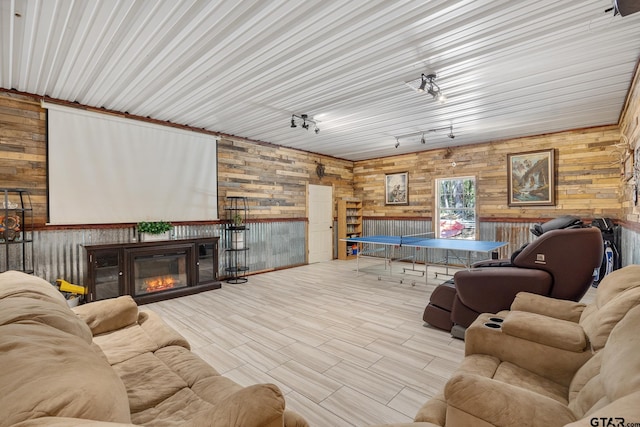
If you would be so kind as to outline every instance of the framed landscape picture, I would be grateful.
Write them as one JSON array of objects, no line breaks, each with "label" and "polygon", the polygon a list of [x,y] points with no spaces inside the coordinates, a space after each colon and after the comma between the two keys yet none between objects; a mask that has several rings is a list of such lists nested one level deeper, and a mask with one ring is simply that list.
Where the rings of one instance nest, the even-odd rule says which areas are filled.
[{"label": "framed landscape picture", "polygon": [[555,205],[555,178],[554,149],[512,154],[507,155],[508,183],[508,202],[509,206],[550,206]]},{"label": "framed landscape picture", "polygon": [[401,172],[403,173],[389,174],[385,175],[385,205],[408,205],[408,172]]}]

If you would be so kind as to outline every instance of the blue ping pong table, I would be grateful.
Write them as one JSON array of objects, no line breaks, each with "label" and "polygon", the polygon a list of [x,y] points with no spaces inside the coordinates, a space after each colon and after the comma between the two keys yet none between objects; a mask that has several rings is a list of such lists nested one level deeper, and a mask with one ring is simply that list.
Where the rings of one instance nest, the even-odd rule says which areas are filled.
[{"label": "blue ping pong table", "polygon": [[[385,265],[389,263],[389,275],[391,275],[391,265],[393,261],[404,261],[411,260],[413,264],[413,269],[403,268],[405,272],[409,270],[422,273],[427,281],[427,267],[429,263],[426,256],[426,249],[441,250],[446,253],[442,263],[431,263],[431,265],[444,265],[446,269],[446,275],[448,275],[448,269],[452,264],[448,261],[452,257],[466,268],[470,268],[473,253],[486,253],[487,255],[508,244],[508,242],[501,242],[458,239],[448,239],[428,237],[434,233],[426,233],[422,235],[393,236],[389,235],[377,235],[361,237],[351,237],[340,240],[359,245],[359,249],[357,253],[357,269],[359,273],[359,257],[364,256],[384,255]],[[425,249],[424,263],[425,267],[424,271],[415,269],[416,257],[419,249]],[[412,248],[412,254],[394,257],[396,250],[403,247]],[[462,257],[455,252],[466,252],[466,257]]]}]

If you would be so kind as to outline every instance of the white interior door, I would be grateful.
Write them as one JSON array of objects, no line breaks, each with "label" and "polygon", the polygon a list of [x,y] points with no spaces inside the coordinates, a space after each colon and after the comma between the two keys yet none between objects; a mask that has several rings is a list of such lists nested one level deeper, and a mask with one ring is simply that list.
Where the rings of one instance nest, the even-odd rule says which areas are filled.
[{"label": "white interior door", "polygon": [[308,196],[309,244],[309,263],[313,263],[327,261],[333,259],[333,195],[331,186],[309,185]]}]

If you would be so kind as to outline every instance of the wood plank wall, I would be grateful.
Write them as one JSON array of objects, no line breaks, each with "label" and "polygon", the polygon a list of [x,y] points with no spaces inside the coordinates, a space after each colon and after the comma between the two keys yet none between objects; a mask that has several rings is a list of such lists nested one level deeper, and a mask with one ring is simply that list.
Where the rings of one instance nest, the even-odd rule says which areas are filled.
[{"label": "wood plank wall", "polygon": [[46,219],[46,124],[45,112],[40,106],[40,102],[33,98],[9,93],[0,93],[0,188],[24,188],[30,190],[34,212],[34,224],[44,224]]},{"label": "wood plank wall", "polygon": [[634,81],[627,99],[627,104],[620,123],[621,132],[623,136],[620,142],[619,152],[623,170],[624,177],[623,184],[623,212],[621,218],[625,220],[626,225],[640,232],[640,201],[634,202],[634,192],[638,192],[638,187],[640,187],[640,182],[636,182],[633,175],[634,166],[640,170],[640,156],[634,156],[634,152],[640,148],[640,72],[637,68]]},{"label": "wood plank wall", "polygon": [[[616,144],[621,140],[619,126],[607,126],[454,148],[428,151],[365,161],[353,162],[238,138],[222,138],[218,150],[220,217],[224,218],[224,197],[243,195],[251,198],[252,218],[306,218],[306,191],[309,184],[334,186],[334,197],[357,197],[363,200],[365,217],[431,217],[434,211],[434,178],[472,175],[478,177],[479,215],[484,220],[512,220],[553,217],[562,214],[575,214],[586,218],[603,216],[621,219],[623,203],[627,219],[637,222],[637,207],[629,207],[629,195],[622,195],[621,170]],[[36,224],[44,224],[46,217],[46,156],[44,111],[35,97],[0,92],[0,186],[25,187],[33,190]],[[552,207],[511,208],[507,206],[506,169],[506,154],[552,148],[556,149],[557,183],[557,205]],[[384,206],[384,174],[409,171],[409,206]],[[636,90],[631,116],[636,118],[626,125],[637,139],[638,96]],[[319,162],[325,166],[326,175],[320,179],[315,172]]]},{"label": "wood plank wall", "polygon": [[[353,196],[353,162],[267,144],[255,143],[240,139],[223,138],[218,144],[218,183],[220,218],[225,218],[224,205],[226,196],[245,196],[249,198],[250,218],[304,218],[308,216],[306,211],[307,189],[309,184],[334,186],[334,198]],[[317,173],[318,164],[324,165],[325,174],[321,179]]]},{"label": "wood plank wall", "polygon": [[[353,162],[267,144],[251,142],[241,139],[223,138],[218,144],[219,214],[221,219],[225,219],[224,200],[226,196],[246,196],[250,198],[251,219],[272,218],[306,218],[306,193],[308,184],[334,186],[334,197],[353,196]],[[18,187],[31,189],[34,205],[34,222],[42,227],[46,221],[46,131],[45,110],[41,108],[38,98],[9,92],[0,92],[0,187]],[[325,177],[318,177],[316,170],[319,163],[325,167]]]},{"label": "wood plank wall", "polygon": [[[364,217],[430,217],[434,215],[435,179],[462,176],[475,176],[477,180],[478,209],[481,220],[515,220],[525,218],[544,218],[567,214],[573,214],[584,218],[603,217],[619,218],[621,214],[620,166],[615,155],[615,144],[621,139],[618,126],[606,126],[467,146],[425,151],[417,153],[357,162],[354,168],[354,180],[355,196],[363,200]],[[544,207],[509,207],[507,201],[507,154],[555,148],[556,178],[556,206]],[[395,173],[409,171],[409,206],[385,206],[384,174]]]}]

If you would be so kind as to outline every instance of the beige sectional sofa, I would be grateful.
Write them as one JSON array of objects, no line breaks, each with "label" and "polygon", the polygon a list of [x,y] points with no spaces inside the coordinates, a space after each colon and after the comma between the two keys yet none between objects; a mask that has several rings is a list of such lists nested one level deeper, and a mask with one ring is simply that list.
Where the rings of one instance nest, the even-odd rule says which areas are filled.
[{"label": "beige sectional sofa", "polygon": [[393,425],[430,427],[537,426],[543,427],[566,426],[617,426],[640,425],[640,265],[631,265],[610,274],[599,284],[594,301],[590,304],[562,301],[527,293],[519,294],[509,311],[493,314],[483,314],[467,329],[465,339],[465,358],[440,394],[424,404],[412,423]]},{"label": "beige sectional sofa", "polygon": [[279,388],[272,384],[259,384],[243,387],[220,375],[216,370],[190,351],[188,342],[152,312],[140,311],[131,297],[100,301],[69,309],[63,296],[46,281],[26,274],[11,271],[0,274],[0,426],[69,426],[73,425],[112,426],[118,425],[181,426],[303,427],[308,425],[301,416],[285,409],[285,401]]}]

